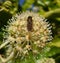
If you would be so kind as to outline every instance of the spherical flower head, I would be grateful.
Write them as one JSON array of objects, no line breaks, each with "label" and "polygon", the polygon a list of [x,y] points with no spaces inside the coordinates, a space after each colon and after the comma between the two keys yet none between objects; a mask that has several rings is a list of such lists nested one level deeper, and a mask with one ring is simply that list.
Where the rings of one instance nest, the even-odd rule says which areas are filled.
[{"label": "spherical flower head", "polygon": [[55,60],[52,58],[44,58],[36,61],[38,62],[36,63],[55,63]]},{"label": "spherical flower head", "polygon": [[48,42],[48,41],[52,40],[52,38],[51,33],[52,35],[51,31],[51,27],[49,23],[45,21],[47,20],[38,14],[33,12],[26,11],[28,12],[24,12],[20,14],[15,14],[17,15],[11,18],[13,19],[10,19],[8,24],[10,25],[6,26],[6,29],[7,33],[6,31],[5,36],[6,40],[3,42],[7,41],[11,43],[9,44],[12,45],[16,50],[20,52],[21,55],[23,52],[24,55],[29,53],[29,51],[32,51],[34,54],[34,51],[36,51],[35,54],[36,53],[45,47]]}]

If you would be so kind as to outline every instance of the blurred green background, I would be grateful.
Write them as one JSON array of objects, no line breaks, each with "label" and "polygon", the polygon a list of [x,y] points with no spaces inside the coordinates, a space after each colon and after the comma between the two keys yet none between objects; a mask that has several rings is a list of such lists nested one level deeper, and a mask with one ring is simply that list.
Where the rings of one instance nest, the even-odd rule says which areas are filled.
[{"label": "blurred green background", "polygon": [[[3,39],[3,32],[5,31],[1,30],[5,27],[3,26],[6,26],[8,21],[11,17],[17,13],[22,12],[27,10],[32,11],[38,13],[48,19],[46,20],[48,21],[51,23],[52,29],[52,31],[53,35],[52,33],[53,39],[49,45],[48,43],[48,47],[52,48],[51,49],[49,52],[45,53],[47,55],[48,53],[48,57],[53,57],[56,61],[56,63],[60,63],[60,0],[0,0],[0,45],[2,43]],[[1,49],[0,51],[2,51]]]}]

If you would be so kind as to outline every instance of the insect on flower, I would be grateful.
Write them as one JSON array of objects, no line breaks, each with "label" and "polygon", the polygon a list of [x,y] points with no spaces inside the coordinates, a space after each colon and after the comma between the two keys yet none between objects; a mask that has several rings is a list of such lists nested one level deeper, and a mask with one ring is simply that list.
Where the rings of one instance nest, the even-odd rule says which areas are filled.
[{"label": "insect on flower", "polygon": [[27,23],[27,29],[28,31],[32,31],[33,26],[32,17],[30,16],[28,16]]}]

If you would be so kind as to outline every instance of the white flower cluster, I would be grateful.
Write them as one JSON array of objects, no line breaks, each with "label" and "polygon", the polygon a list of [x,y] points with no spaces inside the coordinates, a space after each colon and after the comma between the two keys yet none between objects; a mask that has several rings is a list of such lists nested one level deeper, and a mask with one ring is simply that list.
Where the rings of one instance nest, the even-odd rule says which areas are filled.
[{"label": "white flower cluster", "polygon": [[55,60],[52,58],[42,58],[44,59],[37,60],[37,62],[35,63],[55,63]]},{"label": "white flower cluster", "polygon": [[[53,40],[52,39],[51,33],[52,35],[51,31],[51,27],[49,23],[45,21],[47,20],[38,14],[31,12],[27,12],[29,11],[25,12],[24,12],[20,14],[16,14],[16,16],[15,17],[11,17],[13,18],[9,20],[9,24],[6,28],[7,33],[6,33],[4,38],[5,38],[4,42],[6,42],[6,41],[10,43],[8,47],[9,49],[7,50],[10,50],[10,46],[12,50],[14,48],[16,48],[14,49],[20,53],[18,54],[23,54],[21,55],[25,54],[24,55],[29,53],[29,51],[31,51],[37,53],[39,48],[40,51],[40,48],[44,48],[45,44],[46,46],[47,41]],[[32,17],[33,25],[33,30],[32,31],[28,31],[27,28],[27,20],[30,15]]]}]

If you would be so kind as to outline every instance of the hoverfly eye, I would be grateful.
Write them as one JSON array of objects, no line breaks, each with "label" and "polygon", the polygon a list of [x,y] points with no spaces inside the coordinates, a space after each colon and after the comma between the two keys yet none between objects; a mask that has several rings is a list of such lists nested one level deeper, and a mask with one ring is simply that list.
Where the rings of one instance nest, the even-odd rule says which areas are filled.
[{"label": "hoverfly eye", "polygon": [[33,21],[31,16],[28,16],[27,21],[27,29],[28,31],[32,31],[33,26],[33,22],[31,21]]}]

